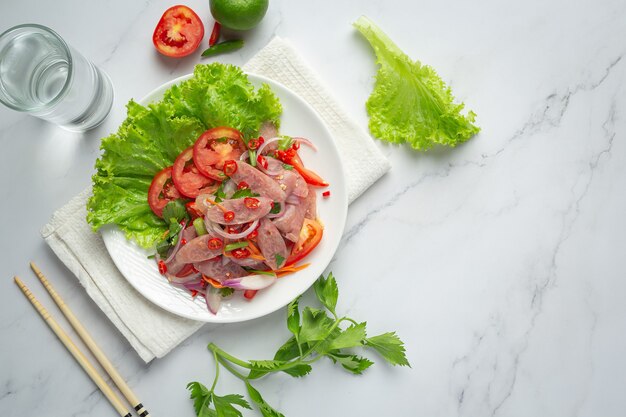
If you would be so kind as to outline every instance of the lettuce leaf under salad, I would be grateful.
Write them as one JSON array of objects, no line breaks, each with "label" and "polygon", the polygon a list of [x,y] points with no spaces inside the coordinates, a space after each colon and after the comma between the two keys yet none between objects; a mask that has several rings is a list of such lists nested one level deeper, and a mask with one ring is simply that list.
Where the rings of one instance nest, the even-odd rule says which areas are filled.
[{"label": "lettuce leaf under salad", "polygon": [[116,133],[102,139],[101,145],[102,155],[95,163],[96,173],[92,176],[93,193],[87,204],[87,220],[95,231],[107,224],[116,224],[128,238],[147,248],[153,246],[168,229],[168,224],[152,212],[147,201],[148,189],[154,175],[162,169],[173,164],[174,160],[183,150],[192,145],[201,133],[210,128],[218,126],[230,126],[241,131],[246,139],[257,136],[261,124],[266,121],[279,125],[282,108],[278,98],[265,83],[256,90],[239,67],[217,63],[205,65],[196,65],[193,77],[168,89],[161,101],[142,106],[131,99],[127,106],[127,117]]},{"label": "lettuce leaf under salad", "polygon": [[361,16],[353,25],[364,36],[374,49],[379,67],[373,92],[365,104],[370,118],[369,123],[370,130],[375,137],[393,143],[407,143],[417,150],[426,150],[437,144],[453,147],[468,140],[480,130],[474,123],[476,114],[471,111],[465,115],[461,114],[465,104],[455,104],[451,90],[432,68],[410,58],[377,26],[365,16]]}]

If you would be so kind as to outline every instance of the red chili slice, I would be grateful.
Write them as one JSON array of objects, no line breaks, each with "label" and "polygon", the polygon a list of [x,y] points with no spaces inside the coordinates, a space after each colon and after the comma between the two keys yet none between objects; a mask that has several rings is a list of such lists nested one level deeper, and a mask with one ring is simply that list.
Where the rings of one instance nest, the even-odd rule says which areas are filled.
[{"label": "red chili slice", "polygon": [[265,169],[269,168],[268,167],[268,163],[266,158],[262,155],[258,155],[257,160],[258,164],[262,166]]},{"label": "red chili slice", "polygon": [[224,163],[223,167],[223,171],[225,175],[229,177],[233,175],[237,170],[237,163],[233,160],[229,160]]},{"label": "red chili slice", "polygon": [[223,242],[221,239],[217,238],[212,238],[208,240],[207,244],[208,248],[212,250],[216,250],[221,248],[223,244]]},{"label": "red chili slice", "polygon": [[221,27],[220,23],[216,21],[214,24],[209,40],[209,47],[214,46],[217,42],[219,38]]},{"label": "red chili slice", "polygon": [[259,208],[260,200],[259,200],[256,198],[251,197],[247,197],[245,198],[244,199],[244,203],[247,208],[252,209],[257,209]]},{"label": "red chili slice", "polygon": [[246,189],[249,188],[249,184],[247,182],[243,181],[241,181],[237,186],[238,190]]},{"label": "red chili slice", "polygon": [[162,260],[159,260],[158,265],[158,269],[160,274],[163,275],[166,273],[167,273],[167,267],[166,263]]},{"label": "red chili slice", "polygon": [[235,217],[235,213],[232,211],[228,211],[224,212],[224,220],[228,222],[233,221]]},{"label": "red chili slice", "polygon": [[232,256],[237,259],[242,259],[246,258],[250,256],[250,251],[246,248],[239,248],[231,251]]},{"label": "red chili slice", "polygon": [[249,300],[250,300],[255,297],[256,293],[257,295],[258,290],[245,290],[244,293],[244,297]]},{"label": "red chili slice", "polygon": [[187,197],[194,198],[201,194],[212,194],[219,186],[219,182],[200,173],[194,163],[193,156],[193,147],[189,147],[178,156],[173,166],[172,174],[172,178],[176,187],[180,193]]},{"label": "red chili slice", "polygon": [[242,135],[238,130],[227,127],[217,127],[206,131],[197,139],[193,149],[193,157],[195,165],[202,174],[206,176],[220,181],[225,178],[223,169],[225,161],[234,160],[238,160],[242,153],[246,151],[246,147]]}]

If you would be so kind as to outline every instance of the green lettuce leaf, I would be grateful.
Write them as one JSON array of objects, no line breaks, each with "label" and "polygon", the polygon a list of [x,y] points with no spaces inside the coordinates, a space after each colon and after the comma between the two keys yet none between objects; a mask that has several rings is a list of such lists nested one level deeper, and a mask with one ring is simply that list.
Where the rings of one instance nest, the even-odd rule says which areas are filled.
[{"label": "green lettuce leaf", "polygon": [[123,230],[128,238],[147,248],[152,246],[167,229],[167,223],[152,213],[147,202],[147,193],[153,177],[157,172],[172,164],[179,153],[193,144],[199,135],[207,129],[218,126],[230,126],[242,131],[247,138],[256,136],[262,123],[269,120],[278,126],[282,108],[278,99],[265,83],[256,90],[239,67],[217,63],[196,66],[193,77],[170,88],[161,101],[143,106],[131,100],[127,106],[127,117],[114,134],[102,139],[101,145],[102,155],[95,163],[96,173],[92,176],[93,188],[92,195],[87,204],[87,220],[95,231],[107,224],[115,224]]},{"label": "green lettuce leaf", "polygon": [[393,143],[407,143],[417,150],[426,150],[437,144],[453,147],[468,140],[480,130],[474,123],[476,114],[471,111],[465,116],[461,114],[465,104],[455,104],[451,90],[441,79],[433,68],[412,60],[378,27],[368,17],[362,16],[353,24],[373,47],[380,67],[377,74],[374,89],[366,104],[367,111],[370,117],[369,124],[370,130],[375,137]]}]

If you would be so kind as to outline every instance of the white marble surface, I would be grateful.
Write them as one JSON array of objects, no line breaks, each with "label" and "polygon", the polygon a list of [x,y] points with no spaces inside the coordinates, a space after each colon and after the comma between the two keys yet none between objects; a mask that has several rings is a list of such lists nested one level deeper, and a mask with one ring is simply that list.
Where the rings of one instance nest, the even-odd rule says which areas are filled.
[{"label": "white marble surface", "polygon": [[[218,59],[241,65],[276,34],[293,42],[354,119],[366,126],[364,103],[371,89],[375,68],[372,52],[350,25],[362,13],[374,19],[409,55],[435,67],[468,107],[476,111],[482,132],[461,148],[418,154],[406,148],[377,143],[392,162],[393,170],[350,207],[346,234],[330,268],[340,280],[340,310],[367,321],[372,333],[396,329],[406,343],[411,369],[389,367],[380,361],[359,378],[323,361],[303,380],[276,375],[258,384],[266,399],[288,416],[410,416],[622,416],[626,407],[626,332],[626,256],[626,156],[624,111],[626,104],[626,3],[619,1],[563,0],[512,2],[493,1],[303,2],[272,0],[268,14],[259,28],[245,34],[246,48]],[[213,363],[205,347],[210,340],[243,358],[268,357],[287,336],[282,311],[249,323],[217,327],[207,326],[166,357],[145,366],[39,237],[39,229],[54,211],[89,184],[101,137],[116,128],[124,116],[124,103],[179,75],[187,73],[200,61],[198,53],[184,60],[170,60],[156,54],[150,42],[153,27],[169,3],[149,1],[140,2],[59,0],[52,2],[26,0],[0,4],[0,30],[28,21],[48,25],[109,73],[115,87],[114,110],[103,126],[81,136],[0,107],[0,188],[3,192],[0,247],[4,276],[0,283],[0,416],[114,416],[115,412],[11,283],[13,274],[24,276],[48,307],[53,307],[28,270],[28,260],[36,260],[49,276],[155,416],[194,416],[185,386],[191,380],[212,381]],[[222,377],[220,393],[245,392],[238,380]],[[207,1],[188,1],[205,21],[210,21]]]}]

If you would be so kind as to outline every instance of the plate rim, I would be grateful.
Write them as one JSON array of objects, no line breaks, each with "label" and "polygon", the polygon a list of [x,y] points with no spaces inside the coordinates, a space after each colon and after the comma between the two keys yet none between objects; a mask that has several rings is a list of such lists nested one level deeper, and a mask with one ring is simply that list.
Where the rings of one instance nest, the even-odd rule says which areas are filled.
[{"label": "plate rim", "polygon": [[[268,77],[251,72],[243,71],[246,75],[258,80],[252,80],[267,84],[271,88],[273,84],[286,91],[302,105],[308,109],[316,118],[322,128],[333,143],[333,149],[337,155],[339,163],[334,169],[339,171],[339,175],[343,178],[343,193],[338,193],[337,197],[341,197],[343,201],[340,202],[340,223],[338,239],[330,249],[330,256],[323,270],[327,268],[337,251],[345,230],[347,220],[348,204],[347,179],[345,175],[345,168],[333,135],[320,114],[303,98],[285,85]],[[114,223],[102,227],[99,232],[104,241],[107,252],[115,264],[116,268],[128,284],[132,286],[143,298],[159,308],[171,314],[187,319],[199,322],[220,324],[221,323],[233,323],[244,322],[264,317],[277,311],[289,303],[277,303],[276,307],[272,307],[260,313],[242,317],[236,315],[218,318],[218,315],[208,315],[203,318],[190,315],[180,311],[174,311],[158,301],[146,295],[124,273],[111,253],[104,232],[113,229],[120,230]],[[137,103],[143,106],[149,105],[152,101],[150,97],[164,92],[174,85],[193,77],[193,72],[175,78],[158,86],[142,97]],[[315,282],[316,278],[299,293],[293,295],[293,299],[299,296],[309,289]],[[135,243],[127,239],[131,243]]]}]

